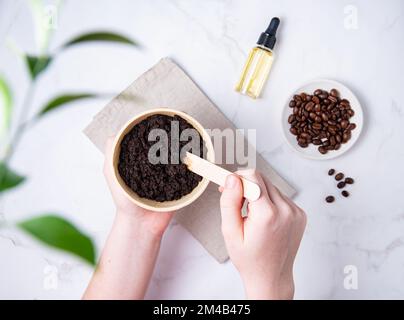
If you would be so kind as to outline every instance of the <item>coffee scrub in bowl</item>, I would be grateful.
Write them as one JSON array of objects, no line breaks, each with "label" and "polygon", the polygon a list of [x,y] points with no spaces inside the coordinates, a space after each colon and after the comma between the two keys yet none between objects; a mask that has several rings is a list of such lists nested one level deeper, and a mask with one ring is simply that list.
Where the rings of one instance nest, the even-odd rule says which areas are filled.
[{"label": "coffee scrub in bowl", "polygon": [[210,137],[200,123],[186,113],[172,109],[160,108],[144,112],[136,116],[126,123],[118,134],[114,141],[112,163],[115,178],[124,191],[125,195],[134,203],[146,209],[164,212],[177,210],[188,205],[197,199],[207,187],[209,181],[195,173],[191,172],[181,160],[184,151],[190,151],[199,157],[203,157],[214,163],[214,149]]}]

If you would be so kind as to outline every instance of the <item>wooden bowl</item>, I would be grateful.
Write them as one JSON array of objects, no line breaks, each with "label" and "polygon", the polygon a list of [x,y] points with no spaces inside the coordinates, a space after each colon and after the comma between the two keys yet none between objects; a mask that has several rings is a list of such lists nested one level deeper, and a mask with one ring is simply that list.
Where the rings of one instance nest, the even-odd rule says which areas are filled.
[{"label": "wooden bowl", "polygon": [[161,212],[175,211],[188,205],[197,199],[204,191],[210,182],[204,177],[193,190],[188,194],[177,200],[161,202],[156,201],[141,197],[128,187],[121,177],[118,170],[118,165],[121,145],[121,141],[130,130],[137,124],[143,120],[153,115],[159,114],[171,116],[177,115],[184,119],[194,127],[200,134],[205,143],[207,151],[206,159],[209,161],[214,162],[214,148],[210,137],[201,124],[186,113],[177,110],[166,108],[157,108],[139,114],[137,115],[126,123],[117,135],[113,144],[113,157],[112,155],[113,176],[121,187],[125,194],[132,202],[141,207],[150,210]]}]

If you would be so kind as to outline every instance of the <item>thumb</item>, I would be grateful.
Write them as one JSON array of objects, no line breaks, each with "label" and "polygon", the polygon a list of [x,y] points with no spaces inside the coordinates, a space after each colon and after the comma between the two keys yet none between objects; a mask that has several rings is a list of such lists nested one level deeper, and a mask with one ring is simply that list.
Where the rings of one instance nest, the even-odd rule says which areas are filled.
[{"label": "thumb", "polygon": [[220,202],[222,221],[222,231],[225,239],[230,236],[231,238],[238,237],[242,238],[243,232],[243,219],[241,215],[241,211],[243,203],[243,190],[242,183],[239,177],[232,175],[227,176],[225,184],[223,191],[221,195]]}]

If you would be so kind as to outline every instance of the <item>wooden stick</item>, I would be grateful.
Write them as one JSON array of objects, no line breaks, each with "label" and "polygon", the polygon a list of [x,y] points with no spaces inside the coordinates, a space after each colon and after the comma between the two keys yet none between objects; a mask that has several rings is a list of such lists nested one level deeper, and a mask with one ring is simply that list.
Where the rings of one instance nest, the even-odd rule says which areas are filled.
[{"label": "wooden stick", "polygon": [[[182,160],[187,166],[189,170],[221,186],[224,186],[226,178],[229,175],[233,173],[220,167],[210,162],[191,153],[187,152],[186,157]],[[261,191],[259,185],[240,176],[243,186],[244,197],[248,200],[253,201],[257,200],[260,196]]]}]

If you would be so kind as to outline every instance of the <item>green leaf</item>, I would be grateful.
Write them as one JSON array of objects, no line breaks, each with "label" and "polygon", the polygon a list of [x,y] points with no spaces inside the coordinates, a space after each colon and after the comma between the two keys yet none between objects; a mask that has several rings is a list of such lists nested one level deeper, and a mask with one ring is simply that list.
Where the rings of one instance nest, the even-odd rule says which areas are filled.
[{"label": "green leaf", "polygon": [[81,93],[79,94],[66,94],[58,96],[54,98],[45,105],[41,110],[38,115],[41,116],[64,105],[65,104],[81,99],[91,98],[96,96],[95,94],[87,93]]},{"label": "green leaf", "polygon": [[52,247],[66,251],[82,258],[92,265],[96,264],[95,248],[91,239],[80,231],[71,223],[61,217],[51,214],[47,214],[23,221],[19,222],[17,226],[34,237]]},{"label": "green leaf", "polygon": [[132,40],[124,36],[119,34],[106,31],[96,31],[98,32],[93,32],[80,35],[72,39],[62,46],[66,48],[73,45],[85,42],[102,41],[111,42],[115,42],[132,45],[134,46],[138,46],[138,44]]},{"label": "green leaf", "polygon": [[4,132],[5,131],[9,128],[11,120],[12,104],[12,98],[11,91],[6,81],[3,77],[0,76],[0,115],[1,117],[0,122],[1,120],[0,127],[0,133]]},{"label": "green leaf", "polygon": [[0,163],[0,193],[4,191],[15,187],[22,183],[25,179],[25,177],[19,175],[10,169],[5,163],[1,162]]},{"label": "green leaf", "polygon": [[26,55],[25,57],[27,65],[28,68],[32,79],[34,79],[42,72],[46,69],[52,60],[52,57],[48,56],[42,56],[38,57],[36,56]]}]

